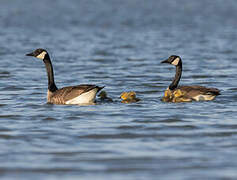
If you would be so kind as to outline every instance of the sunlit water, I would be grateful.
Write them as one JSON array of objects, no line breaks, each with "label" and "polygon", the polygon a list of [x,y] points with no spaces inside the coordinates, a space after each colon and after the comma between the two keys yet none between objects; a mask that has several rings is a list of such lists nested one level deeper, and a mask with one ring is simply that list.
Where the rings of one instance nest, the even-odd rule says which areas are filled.
[{"label": "sunlit water", "polygon": [[[237,179],[237,114],[236,110],[237,100],[237,47],[237,10],[237,4],[235,0],[224,1],[220,0],[197,1],[193,0],[150,1],[142,0],[65,1],[61,0],[48,1],[16,0],[1,0],[0,5],[0,124],[0,179],[139,179]],[[101,103],[91,106],[67,106],[46,104],[47,79],[43,61],[24,55],[39,47],[49,50],[54,67],[56,83],[60,87],[88,83],[104,86],[108,96],[116,100],[112,103]],[[211,102],[173,103],[164,103],[160,100],[164,91],[171,81],[175,71],[174,67],[159,63],[173,53],[183,58],[183,75],[180,84],[195,84],[219,88],[223,94]],[[122,91],[136,91],[140,102],[131,104],[120,104],[119,96]]]}]

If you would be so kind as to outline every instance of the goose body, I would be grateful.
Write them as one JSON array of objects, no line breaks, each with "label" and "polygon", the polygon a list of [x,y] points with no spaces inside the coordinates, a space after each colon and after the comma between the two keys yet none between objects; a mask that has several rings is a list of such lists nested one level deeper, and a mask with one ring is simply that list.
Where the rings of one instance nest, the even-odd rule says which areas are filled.
[{"label": "goose body", "polygon": [[170,83],[169,87],[165,90],[164,97],[161,99],[166,102],[182,102],[201,101],[209,101],[215,99],[216,95],[220,95],[220,91],[216,88],[209,88],[202,86],[195,85],[191,86],[178,86],[178,84],[180,80],[182,72],[182,61],[180,57],[178,56],[173,55],[168,58],[168,59],[161,62],[162,63],[168,63],[173,65],[176,66],[176,72],[175,77],[171,84]]},{"label": "goose body", "polygon": [[59,89],[52,93],[49,89],[47,95],[47,101],[48,103],[57,104],[75,104],[73,105],[80,104],[88,104],[93,103],[95,102],[95,98],[97,93],[101,88],[97,86],[93,85],[80,85],[76,86],[72,86],[66,87]]},{"label": "goose body", "polygon": [[94,85],[83,84],[81,85],[64,87],[60,89],[58,89],[54,81],[54,77],[53,68],[49,55],[47,51],[43,49],[37,49],[33,52],[25,55],[29,56],[33,56],[37,58],[42,59],[45,64],[46,69],[48,78],[48,84],[47,101],[48,103],[57,104],[75,104],[73,105],[80,104],[91,104],[95,102],[95,100],[96,94],[104,87],[101,87]]}]

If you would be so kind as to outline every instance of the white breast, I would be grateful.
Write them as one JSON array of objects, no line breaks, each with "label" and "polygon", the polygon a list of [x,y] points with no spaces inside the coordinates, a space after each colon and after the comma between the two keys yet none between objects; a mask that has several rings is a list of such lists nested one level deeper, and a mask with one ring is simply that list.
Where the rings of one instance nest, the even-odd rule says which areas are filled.
[{"label": "white breast", "polygon": [[198,95],[194,97],[192,97],[194,100],[199,101],[207,101],[212,100],[217,96],[213,95],[209,94],[211,95]]},{"label": "white breast", "polygon": [[80,104],[89,104],[94,103],[94,102],[96,95],[96,94],[98,90],[99,89],[95,88],[91,90],[76,97],[70,100],[66,101],[65,105],[66,104],[75,104],[73,105]]}]

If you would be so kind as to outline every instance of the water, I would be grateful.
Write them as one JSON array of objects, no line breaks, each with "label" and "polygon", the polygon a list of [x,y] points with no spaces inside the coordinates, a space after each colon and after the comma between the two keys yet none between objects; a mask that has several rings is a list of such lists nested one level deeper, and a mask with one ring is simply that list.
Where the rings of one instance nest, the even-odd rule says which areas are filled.
[{"label": "water", "polygon": [[[0,5],[0,120],[0,175],[1,179],[127,179],[237,179],[237,125],[236,116],[237,84],[236,80],[237,72],[237,36],[236,31],[237,3],[233,0],[226,1],[220,0],[213,1],[173,0],[167,2],[154,0],[146,1],[141,0],[63,1],[1,0]],[[56,83],[60,87],[88,83],[106,86],[105,91],[116,101],[112,103],[102,103],[92,106],[67,106],[46,104],[47,80],[44,64],[40,60],[23,56],[37,48],[44,48],[49,51],[54,66]],[[219,88],[223,94],[211,102],[199,102],[171,104],[159,101],[174,75],[174,67],[159,63],[172,54],[180,55],[183,60],[183,75],[180,84],[195,84]],[[118,101],[121,92],[135,90],[141,101],[133,104],[123,104]]]}]

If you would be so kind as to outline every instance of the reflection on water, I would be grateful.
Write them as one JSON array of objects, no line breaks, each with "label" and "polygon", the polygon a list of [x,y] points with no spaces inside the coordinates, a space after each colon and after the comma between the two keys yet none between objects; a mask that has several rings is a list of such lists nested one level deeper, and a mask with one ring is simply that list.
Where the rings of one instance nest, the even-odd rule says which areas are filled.
[{"label": "reflection on water", "polygon": [[[76,179],[158,179],[190,179],[196,177],[200,179],[237,179],[236,166],[237,129],[236,119],[236,65],[236,2],[232,0],[224,3],[220,0],[203,2],[191,0],[160,2],[153,0],[148,3],[142,0],[96,1],[85,2],[73,0],[69,3],[61,0],[49,1],[12,0],[14,1],[1,1],[0,22],[0,67],[0,140],[1,144],[0,153],[0,175],[2,179]],[[81,106],[52,105],[46,103],[47,79],[44,64],[38,60],[27,59],[24,54],[36,48],[46,48],[51,55],[57,85],[61,87],[86,83],[104,85],[108,96],[113,99],[113,103],[98,101],[97,105]],[[161,66],[160,62],[173,53],[183,57],[183,73],[180,85],[195,84],[219,88],[222,94],[212,102],[165,103],[160,100],[164,92],[174,76],[175,68]],[[121,92],[135,91],[141,101],[124,105],[119,98]]]}]

